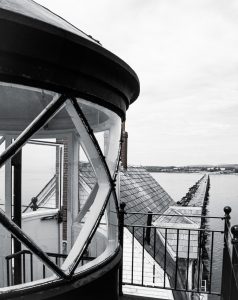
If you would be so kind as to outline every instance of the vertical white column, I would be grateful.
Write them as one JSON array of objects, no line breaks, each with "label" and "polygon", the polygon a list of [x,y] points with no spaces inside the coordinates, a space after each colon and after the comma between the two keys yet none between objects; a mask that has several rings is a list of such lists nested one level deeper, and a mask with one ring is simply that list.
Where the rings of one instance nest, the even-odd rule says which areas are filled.
[{"label": "vertical white column", "polygon": [[[5,257],[10,254],[11,254],[11,236],[9,232],[1,225],[0,226],[0,279],[0,287],[6,286],[7,284],[7,275],[6,262]],[[11,207],[12,201],[12,178],[11,161],[8,161],[5,165],[5,212],[7,216],[11,219],[12,211]],[[11,143],[12,139],[10,136],[6,136],[5,143],[5,144],[6,149]]]},{"label": "vertical white column", "polygon": [[[114,149],[113,145],[116,143],[115,138],[115,136],[119,138],[119,136],[117,133],[117,129],[116,127],[114,128],[110,128],[110,130],[105,131],[104,136],[104,143],[105,155],[107,163],[110,169],[111,175],[113,176],[116,166],[116,160],[118,148]],[[116,211],[115,200],[113,196],[113,194],[111,194],[110,200],[109,200],[107,208],[107,212],[108,232],[108,238],[109,240],[113,240],[116,242],[118,238],[118,221]],[[118,197],[118,178],[116,184],[116,189],[117,195]],[[116,151],[113,154],[112,151]],[[117,140],[118,144],[119,146],[119,140],[118,142]]]},{"label": "vertical white column", "polygon": [[[11,160],[8,160],[5,165],[5,212],[8,217],[11,218],[12,214],[12,206],[11,208],[12,202],[12,173]],[[5,147],[7,148],[12,142],[12,137],[10,136],[6,136],[5,143]]]},{"label": "vertical white column", "polygon": [[79,146],[78,137],[74,134],[72,134],[68,139],[68,192],[67,215],[67,237],[68,245],[70,245],[70,249],[73,245],[74,241],[75,230],[78,231],[78,229],[74,228],[74,221],[78,214],[79,209],[78,196],[78,183],[79,161]]},{"label": "vertical white column", "polygon": [[75,220],[78,214],[79,210],[79,191],[78,187],[79,179],[79,140],[76,135],[73,135],[72,143],[73,141],[72,150],[73,161],[72,168],[72,206],[73,210],[72,214],[73,216],[73,220]]}]

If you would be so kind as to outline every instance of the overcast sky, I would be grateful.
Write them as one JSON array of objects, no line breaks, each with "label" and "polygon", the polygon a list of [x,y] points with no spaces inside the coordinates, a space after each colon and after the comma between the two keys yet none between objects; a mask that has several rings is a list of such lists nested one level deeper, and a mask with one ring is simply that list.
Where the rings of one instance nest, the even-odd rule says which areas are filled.
[{"label": "overcast sky", "polygon": [[103,46],[125,60],[137,72],[141,85],[141,93],[139,98],[130,108],[127,114],[127,128],[129,135],[129,163],[147,165],[171,165],[233,163],[237,163],[238,145],[238,0],[232,0],[99,0],[36,0],[41,4],[63,17],[76,26],[100,41]]}]

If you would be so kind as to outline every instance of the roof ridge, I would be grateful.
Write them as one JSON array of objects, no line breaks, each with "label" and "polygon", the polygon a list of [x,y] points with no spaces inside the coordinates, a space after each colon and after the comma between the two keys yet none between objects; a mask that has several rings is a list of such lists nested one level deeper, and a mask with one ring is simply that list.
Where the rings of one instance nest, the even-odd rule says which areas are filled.
[{"label": "roof ridge", "polygon": [[192,224],[197,224],[197,223],[190,219],[191,218],[186,216],[182,213],[180,212],[175,208],[171,208],[178,213],[178,214],[182,216]]}]

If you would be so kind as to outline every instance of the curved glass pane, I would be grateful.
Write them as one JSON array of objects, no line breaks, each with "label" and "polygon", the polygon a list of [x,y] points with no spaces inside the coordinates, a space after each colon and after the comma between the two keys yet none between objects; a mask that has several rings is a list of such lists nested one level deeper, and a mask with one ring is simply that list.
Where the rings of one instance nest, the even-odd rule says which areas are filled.
[{"label": "curved glass pane", "polygon": [[98,105],[89,103],[84,100],[79,99],[78,101],[81,108],[90,126],[93,130],[103,154],[104,154],[108,166],[112,177],[113,176],[118,162],[119,156],[119,151],[121,132],[121,120],[119,116],[115,113],[105,108]]},{"label": "curved glass pane", "polygon": [[[118,246],[118,232],[117,205],[110,176],[114,179],[119,157],[119,151],[121,128],[121,120],[118,115],[108,109],[81,99],[76,99],[82,112],[77,110],[74,100],[65,99],[60,105],[34,133],[27,137],[25,141],[17,150],[21,149],[19,157],[10,157],[0,170],[1,183],[0,188],[0,196],[6,216],[11,221],[13,214],[18,214],[18,218],[14,218],[21,230],[21,234],[29,237],[30,243],[37,245],[42,253],[46,253],[56,266],[52,268],[48,262],[40,257],[35,250],[18,238],[11,243],[11,232],[0,226],[0,244],[4,245],[0,252],[0,266],[6,270],[6,261],[9,261],[9,277],[5,273],[0,276],[0,287],[11,286],[30,282],[39,279],[52,280],[59,276],[73,272],[81,272],[102,262],[109,256],[114,253]],[[0,83],[0,155],[18,139],[22,137],[30,126],[47,111],[48,106],[58,102],[61,97],[49,91],[16,85]],[[84,116],[93,130],[93,135],[83,120]],[[23,277],[23,268],[26,272]],[[25,256],[24,264],[19,262],[23,261]],[[21,250],[21,254],[16,254]]]}]

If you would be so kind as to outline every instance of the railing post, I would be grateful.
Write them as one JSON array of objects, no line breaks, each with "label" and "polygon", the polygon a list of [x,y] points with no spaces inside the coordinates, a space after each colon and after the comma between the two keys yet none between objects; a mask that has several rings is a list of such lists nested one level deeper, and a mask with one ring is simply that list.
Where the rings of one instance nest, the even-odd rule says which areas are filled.
[{"label": "railing post", "polygon": [[[124,221],[125,209],[126,203],[122,202],[121,204],[120,202],[119,217],[119,242],[122,250],[123,252],[123,244],[124,226]],[[122,290],[123,272],[123,255],[121,261],[121,262],[119,270],[119,294],[121,297],[123,293]]]},{"label": "railing post", "polygon": [[150,244],[151,227],[152,223],[152,216],[153,216],[151,211],[149,211],[147,217],[147,224],[146,231],[146,235],[145,239],[148,244]]},{"label": "railing post", "polygon": [[232,272],[231,279],[230,296],[230,300],[236,300],[238,297],[238,225],[234,225],[233,227],[232,225],[231,231],[233,235],[232,242]]},{"label": "railing post", "polygon": [[230,214],[232,210],[231,207],[227,206],[225,207],[224,208],[225,215],[224,218],[224,244],[227,241],[229,228],[230,228]]},{"label": "railing post", "polygon": [[[228,235],[230,224],[230,219],[231,207],[227,206],[223,208],[225,213],[224,220],[224,240],[223,257],[222,272],[221,291],[221,300],[229,300],[230,294],[230,281],[232,269],[231,268],[231,260],[229,252],[229,244],[228,246],[229,233]],[[210,284],[211,286],[211,281]]]}]

